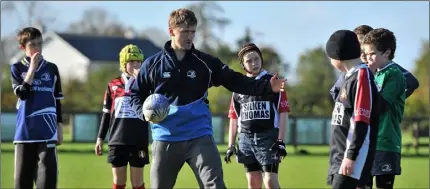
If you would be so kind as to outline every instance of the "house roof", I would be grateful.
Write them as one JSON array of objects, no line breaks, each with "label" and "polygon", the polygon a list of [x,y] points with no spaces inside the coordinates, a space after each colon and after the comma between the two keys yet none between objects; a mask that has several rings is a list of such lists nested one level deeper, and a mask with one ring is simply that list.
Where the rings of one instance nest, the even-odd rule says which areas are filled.
[{"label": "house roof", "polygon": [[55,33],[60,37],[85,56],[89,59],[93,61],[117,61],[119,57],[119,53],[121,49],[125,46],[129,44],[133,44],[140,47],[146,58],[162,50],[149,40],[136,38],[130,39],[122,37],[102,36],[94,36],[78,34],[60,33]]}]

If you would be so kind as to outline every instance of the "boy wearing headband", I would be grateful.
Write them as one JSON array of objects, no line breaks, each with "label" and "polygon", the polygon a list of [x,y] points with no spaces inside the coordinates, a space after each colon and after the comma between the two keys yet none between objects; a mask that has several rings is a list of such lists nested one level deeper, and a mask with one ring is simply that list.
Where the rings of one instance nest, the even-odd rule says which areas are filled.
[{"label": "boy wearing headband", "polygon": [[[284,138],[286,125],[287,125],[289,108],[286,92],[280,92],[267,95],[257,96],[245,95],[237,93],[233,93],[229,112],[230,123],[229,136],[229,147],[225,159],[226,163],[230,163],[230,157],[236,153],[238,162],[244,165],[248,182],[248,188],[262,188],[263,181],[266,188],[280,188],[278,177],[279,162],[287,155]],[[273,75],[263,69],[263,60],[262,55],[258,47],[252,43],[248,43],[243,46],[238,54],[240,63],[246,72],[246,76],[258,80],[269,80]],[[238,149],[236,152],[235,141],[238,132]]]}]

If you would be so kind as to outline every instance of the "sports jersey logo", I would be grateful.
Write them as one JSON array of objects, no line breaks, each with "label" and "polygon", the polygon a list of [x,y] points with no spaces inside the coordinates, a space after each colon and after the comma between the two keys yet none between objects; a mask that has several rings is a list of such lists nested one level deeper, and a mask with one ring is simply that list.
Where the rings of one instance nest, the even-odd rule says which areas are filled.
[{"label": "sports jersey logo", "polygon": [[42,81],[38,79],[34,79],[32,84],[34,85],[38,85],[42,84]]},{"label": "sports jersey logo", "polygon": [[346,100],[347,98],[347,93],[345,88],[342,88],[340,96],[341,100]]},{"label": "sports jersey logo", "polygon": [[141,159],[145,158],[146,154],[144,150],[140,150],[138,153],[140,159],[141,157]]},{"label": "sports jersey logo", "polygon": [[382,167],[382,171],[385,172],[387,172],[392,171],[391,165],[389,164],[384,164]]},{"label": "sports jersey logo", "polygon": [[334,108],[332,115],[331,124],[333,125],[337,125],[341,126],[342,125],[345,111],[344,105],[341,103],[340,102],[336,102]]},{"label": "sports jersey logo", "polygon": [[280,107],[283,108],[285,108],[289,106],[289,105],[288,101],[281,101],[280,103]]},{"label": "sports jersey logo", "polygon": [[31,89],[31,91],[46,92],[53,92],[53,88],[49,87],[42,87],[36,86],[32,86]]},{"label": "sports jersey logo", "polygon": [[112,86],[112,90],[115,91],[116,91],[117,88],[118,90],[118,86]]},{"label": "sports jersey logo", "polygon": [[195,78],[196,76],[196,74],[194,70],[189,70],[187,73],[187,77],[191,78]]},{"label": "sports jersey logo", "polygon": [[252,101],[254,102],[250,102],[242,104],[241,105],[240,112],[240,116],[242,121],[252,120],[259,119],[270,119],[270,102],[268,101]]},{"label": "sports jersey logo", "polygon": [[132,109],[130,102],[130,97],[128,96],[122,96],[124,97],[119,97],[115,98],[115,118],[137,118],[137,116],[135,112]]},{"label": "sports jersey logo", "polygon": [[163,78],[170,78],[171,76],[170,72],[164,72],[163,74]]},{"label": "sports jersey logo", "polygon": [[51,79],[50,74],[48,73],[44,73],[43,75],[42,73],[41,80],[46,81],[50,81]]},{"label": "sports jersey logo", "polygon": [[236,112],[232,109],[230,109],[229,112],[229,114],[234,114]]},{"label": "sports jersey logo", "polygon": [[28,72],[24,72],[21,74],[21,78],[23,78],[24,79],[27,73]]},{"label": "sports jersey logo", "polygon": [[367,109],[361,108],[359,108],[356,114],[356,116],[365,116],[366,118],[370,118],[370,115],[371,111]]}]

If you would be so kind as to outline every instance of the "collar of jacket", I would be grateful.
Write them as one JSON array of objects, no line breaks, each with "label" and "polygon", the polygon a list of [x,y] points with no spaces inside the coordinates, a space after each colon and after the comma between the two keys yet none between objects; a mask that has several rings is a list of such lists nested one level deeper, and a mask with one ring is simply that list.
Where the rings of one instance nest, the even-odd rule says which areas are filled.
[{"label": "collar of jacket", "polygon": [[[177,58],[172,47],[171,48],[171,43],[172,41],[170,40],[165,43],[163,51],[165,52],[163,53],[167,55],[172,59],[177,60]],[[186,51],[186,53],[184,57],[188,54],[191,53],[195,52],[196,50],[194,46],[194,45],[193,43],[191,49]]]}]

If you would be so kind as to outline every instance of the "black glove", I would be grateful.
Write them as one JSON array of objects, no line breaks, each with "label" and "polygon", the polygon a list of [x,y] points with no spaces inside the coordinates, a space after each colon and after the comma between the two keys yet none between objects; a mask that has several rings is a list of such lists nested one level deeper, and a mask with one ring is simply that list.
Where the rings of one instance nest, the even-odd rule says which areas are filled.
[{"label": "black glove", "polygon": [[273,151],[271,150],[275,151],[276,155],[281,157],[282,159],[286,157],[287,155],[286,147],[285,146],[285,142],[282,140],[279,139],[275,141],[271,147],[271,149],[269,150]]},{"label": "black glove", "polygon": [[235,155],[236,153],[236,149],[234,145],[232,145],[227,149],[225,158],[224,159],[226,163],[231,163],[231,159],[230,161],[231,156]]}]

